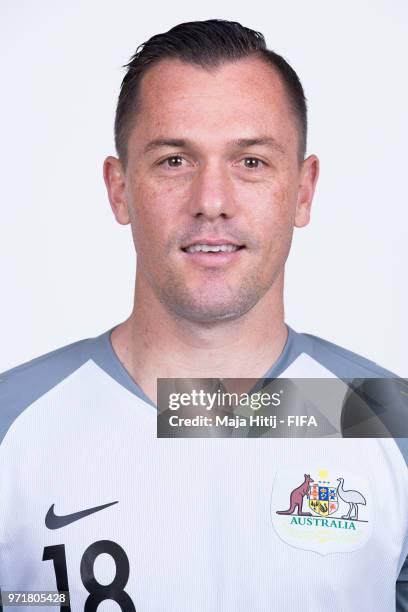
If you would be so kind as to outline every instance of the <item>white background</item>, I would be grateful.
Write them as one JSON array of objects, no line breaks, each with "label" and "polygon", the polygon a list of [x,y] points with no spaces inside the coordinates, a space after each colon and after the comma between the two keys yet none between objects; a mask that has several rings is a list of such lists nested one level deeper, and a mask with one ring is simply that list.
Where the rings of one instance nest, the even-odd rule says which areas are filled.
[{"label": "white background", "polygon": [[321,159],[321,176],[315,198],[312,222],[308,228],[296,231],[287,269],[286,321],[298,331],[313,333],[367,356],[403,376],[408,376],[405,349],[407,342],[407,238],[408,206],[406,190],[408,133],[407,109],[408,3],[404,0],[348,0],[340,2],[288,0],[238,3],[225,0],[199,2],[130,1],[2,0],[0,12],[1,67],[1,219],[0,232],[1,302],[0,371],[75,340],[96,335],[127,317],[131,310],[134,281],[135,259],[129,227],[118,226],[112,217],[102,178],[103,157],[113,153],[113,125],[115,106],[126,63],[140,42],[183,21],[214,18],[231,19],[263,32],[270,47],[285,57],[300,75],[309,103],[309,153],[316,153]]}]

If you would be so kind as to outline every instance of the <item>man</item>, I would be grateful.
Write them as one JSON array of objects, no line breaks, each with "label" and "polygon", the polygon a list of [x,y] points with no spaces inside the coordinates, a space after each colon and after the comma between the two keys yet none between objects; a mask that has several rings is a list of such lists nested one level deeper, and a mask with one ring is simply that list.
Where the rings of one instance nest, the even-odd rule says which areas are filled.
[{"label": "man", "polygon": [[129,62],[118,102],[115,133],[118,156],[105,159],[104,176],[112,209],[119,224],[131,224],[137,255],[137,276],[133,312],[127,320],[98,337],[75,343],[5,373],[1,379],[1,458],[0,583],[3,590],[69,590],[72,610],[180,611],[353,610],[395,610],[408,610],[407,573],[402,567],[407,554],[408,476],[404,441],[391,439],[161,439],[156,437],[156,387],[158,378],[327,378],[389,378],[393,375],[368,360],[314,336],[299,334],[284,324],[284,268],[294,228],[307,225],[320,162],[314,154],[306,158],[306,102],[297,74],[279,55],[267,50],[262,35],[233,22],[211,20],[182,24],[142,44]]}]

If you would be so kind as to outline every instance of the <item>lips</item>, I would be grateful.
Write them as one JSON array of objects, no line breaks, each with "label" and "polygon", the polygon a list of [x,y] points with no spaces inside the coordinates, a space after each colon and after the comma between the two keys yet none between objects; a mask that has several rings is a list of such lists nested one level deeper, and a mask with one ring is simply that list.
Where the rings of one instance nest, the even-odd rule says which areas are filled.
[{"label": "lips", "polygon": [[243,247],[239,245],[229,244],[211,245],[203,243],[205,244],[195,244],[187,247],[183,250],[188,253],[204,252],[205,253],[229,253],[234,252],[238,250]]},{"label": "lips", "polygon": [[202,269],[213,270],[217,269],[221,270],[227,268],[235,262],[239,261],[246,247],[242,244],[239,244],[228,239],[199,239],[181,248],[183,255],[192,265],[197,266]]},{"label": "lips", "polygon": [[208,253],[212,254],[225,253],[232,253],[245,248],[243,245],[226,238],[224,239],[201,238],[194,240],[190,243],[182,247],[182,250],[186,253],[190,254],[199,253]]}]

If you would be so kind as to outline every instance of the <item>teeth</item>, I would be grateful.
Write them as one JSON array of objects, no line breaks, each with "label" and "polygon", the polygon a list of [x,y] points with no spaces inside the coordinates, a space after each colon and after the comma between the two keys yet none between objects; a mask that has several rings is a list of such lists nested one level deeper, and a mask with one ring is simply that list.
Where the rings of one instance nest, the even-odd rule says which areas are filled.
[{"label": "teeth", "polygon": [[238,246],[230,244],[214,245],[201,244],[197,244],[186,248],[186,252],[191,253],[200,252],[198,251],[207,252],[232,252],[238,250]]}]

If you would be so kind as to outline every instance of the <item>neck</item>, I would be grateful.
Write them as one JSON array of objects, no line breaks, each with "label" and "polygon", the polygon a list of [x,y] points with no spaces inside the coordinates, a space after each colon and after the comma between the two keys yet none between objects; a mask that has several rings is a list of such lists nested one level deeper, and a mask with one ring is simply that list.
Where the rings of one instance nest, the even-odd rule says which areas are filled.
[{"label": "neck", "polygon": [[283,292],[283,272],[276,279],[272,287],[250,311],[237,319],[203,324],[182,319],[167,310],[159,301],[141,274],[137,276],[134,305],[133,311],[128,319],[115,328],[111,338],[113,347],[123,365],[149,398],[155,401],[157,378],[260,378],[275,362],[283,350],[287,337],[287,329],[284,323]]}]

